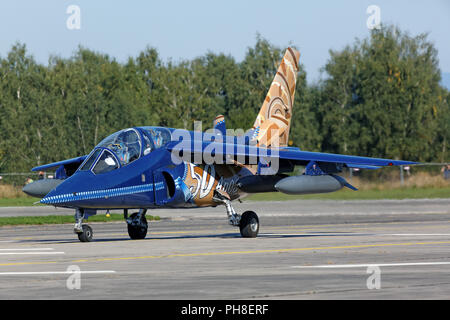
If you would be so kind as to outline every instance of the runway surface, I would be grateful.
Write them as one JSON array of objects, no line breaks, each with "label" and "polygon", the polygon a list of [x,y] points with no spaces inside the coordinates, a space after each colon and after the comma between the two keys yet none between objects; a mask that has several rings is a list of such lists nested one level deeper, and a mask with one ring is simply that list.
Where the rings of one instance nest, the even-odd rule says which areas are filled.
[{"label": "runway surface", "polygon": [[[151,222],[146,240],[129,240],[125,223],[92,223],[95,242],[81,244],[72,230],[73,225],[0,227],[0,299],[450,299],[450,199],[431,200],[371,201],[298,201],[242,203],[235,206],[238,213],[252,208],[260,217],[260,236],[255,239],[241,239],[238,228],[227,225],[224,207],[190,210],[161,210],[150,213],[163,217],[161,221]],[[0,215],[4,215],[8,209],[2,208]],[[15,209],[12,214],[20,214],[20,209]]]}]

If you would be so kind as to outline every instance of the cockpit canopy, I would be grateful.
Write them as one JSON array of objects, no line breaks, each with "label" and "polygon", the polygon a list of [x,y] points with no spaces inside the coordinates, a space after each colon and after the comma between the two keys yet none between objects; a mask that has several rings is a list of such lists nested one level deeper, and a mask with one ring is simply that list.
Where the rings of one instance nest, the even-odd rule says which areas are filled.
[{"label": "cockpit canopy", "polygon": [[140,157],[141,149],[141,140],[139,135],[136,129],[126,129],[115,133],[100,142],[97,146],[97,148],[106,148],[110,150],[115,153],[120,162],[121,166],[124,166]]},{"label": "cockpit canopy", "polygon": [[171,138],[170,130],[160,127],[141,127],[139,128],[130,128],[119,131],[109,136],[100,142],[94,149],[89,156],[80,167],[79,171],[89,171],[92,167],[92,172],[96,174],[105,173],[123,167],[145,155],[149,154],[153,150],[161,147],[170,142]]},{"label": "cockpit canopy", "polygon": [[[144,141],[144,155],[148,154],[152,149],[157,149],[163,146],[171,141],[171,135],[170,131],[166,128],[158,127],[140,127],[141,131],[143,135]],[[150,150],[147,149],[150,148]]]}]

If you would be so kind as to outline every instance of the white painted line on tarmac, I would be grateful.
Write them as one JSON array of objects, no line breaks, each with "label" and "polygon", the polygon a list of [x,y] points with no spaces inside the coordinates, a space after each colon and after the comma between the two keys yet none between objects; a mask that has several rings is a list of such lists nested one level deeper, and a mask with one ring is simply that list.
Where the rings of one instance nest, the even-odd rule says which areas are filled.
[{"label": "white painted line on tarmac", "polygon": [[291,266],[291,268],[303,269],[312,268],[336,269],[339,268],[364,268],[372,266],[383,267],[407,266],[421,266],[444,265],[450,265],[450,262],[412,262],[410,263],[384,263],[356,264],[352,264],[330,265],[326,265],[304,266]]},{"label": "white painted line on tarmac", "polygon": [[0,249],[0,251],[42,251],[55,250],[52,248],[9,248],[5,249]]},{"label": "white painted line on tarmac", "polygon": [[60,274],[62,275],[83,274],[111,274],[116,273],[116,271],[110,270],[100,270],[96,271],[53,271],[33,272],[0,272],[0,276],[17,275],[56,275]]},{"label": "white painted line on tarmac", "polygon": [[34,251],[32,252],[0,252],[0,255],[56,255],[65,254],[65,252],[38,252]]},{"label": "white painted line on tarmac", "polygon": [[403,234],[380,234],[382,235],[399,236],[450,236],[450,234],[447,233],[443,234],[439,234],[435,233],[431,234],[418,234],[414,233],[410,234],[404,233],[406,234],[401,233]]}]

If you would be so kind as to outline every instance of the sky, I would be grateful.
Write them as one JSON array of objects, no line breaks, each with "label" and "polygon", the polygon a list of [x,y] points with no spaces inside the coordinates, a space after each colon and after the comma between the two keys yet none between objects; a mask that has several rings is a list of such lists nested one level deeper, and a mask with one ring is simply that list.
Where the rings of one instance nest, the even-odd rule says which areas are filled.
[{"label": "sky", "polygon": [[[321,78],[320,68],[325,65],[329,57],[329,49],[339,50],[352,43],[356,38],[363,39],[369,35],[368,20],[373,21],[373,12],[367,13],[369,5],[378,5],[381,24],[393,24],[415,36],[426,31],[429,40],[433,42],[439,53],[440,69],[450,80],[450,0],[432,0],[428,1],[408,0],[387,1],[383,0],[300,1],[234,0],[221,1],[209,0],[176,1],[130,0],[124,1],[90,0],[5,0],[0,3],[0,56],[5,57],[13,44],[19,42],[26,44],[28,51],[38,62],[46,64],[51,54],[69,58],[76,51],[79,45],[108,55],[123,63],[131,56],[136,56],[148,46],[156,48],[164,61],[191,59],[209,52],[231,54],[238,62],[242,60],[248,48],[254,46],[258,33],[271,43],[280,47],[294,45],[301,51],[301,61],[305,68],[309,83]],[[74,19],[74,12],[67,9],[73,4],[79,7],[79,20]]]}]

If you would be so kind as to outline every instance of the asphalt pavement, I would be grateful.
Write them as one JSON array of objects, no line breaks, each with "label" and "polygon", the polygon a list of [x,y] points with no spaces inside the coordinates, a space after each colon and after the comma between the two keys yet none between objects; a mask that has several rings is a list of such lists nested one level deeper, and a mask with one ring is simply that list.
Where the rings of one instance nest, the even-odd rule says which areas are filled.
[{"label": "asphalt pavement", "polygon": [[[0,227],[0,299],[432,299],[450,299],[450,199],[428,200],[329,201],[306,200],[275,202],[245,202],[234,207],[239,213],[249,209],[257,212],[260,218],[260,235],[253,239],[241,238],[238,228],[227,225],[224,207],[183,210],[156,210],[150,213],[161,216],[161,221],[151,222],[146,240],[129,240],[125,222],[95,223],[90,224],[94,231],[94,242],[81,243],[73,232],[71,224],[57,225]],[[62,211],[44,207],[0,208],[0,216],[42,214]],[[74,214],[69,210],[61,210],[67,214]]]}]

